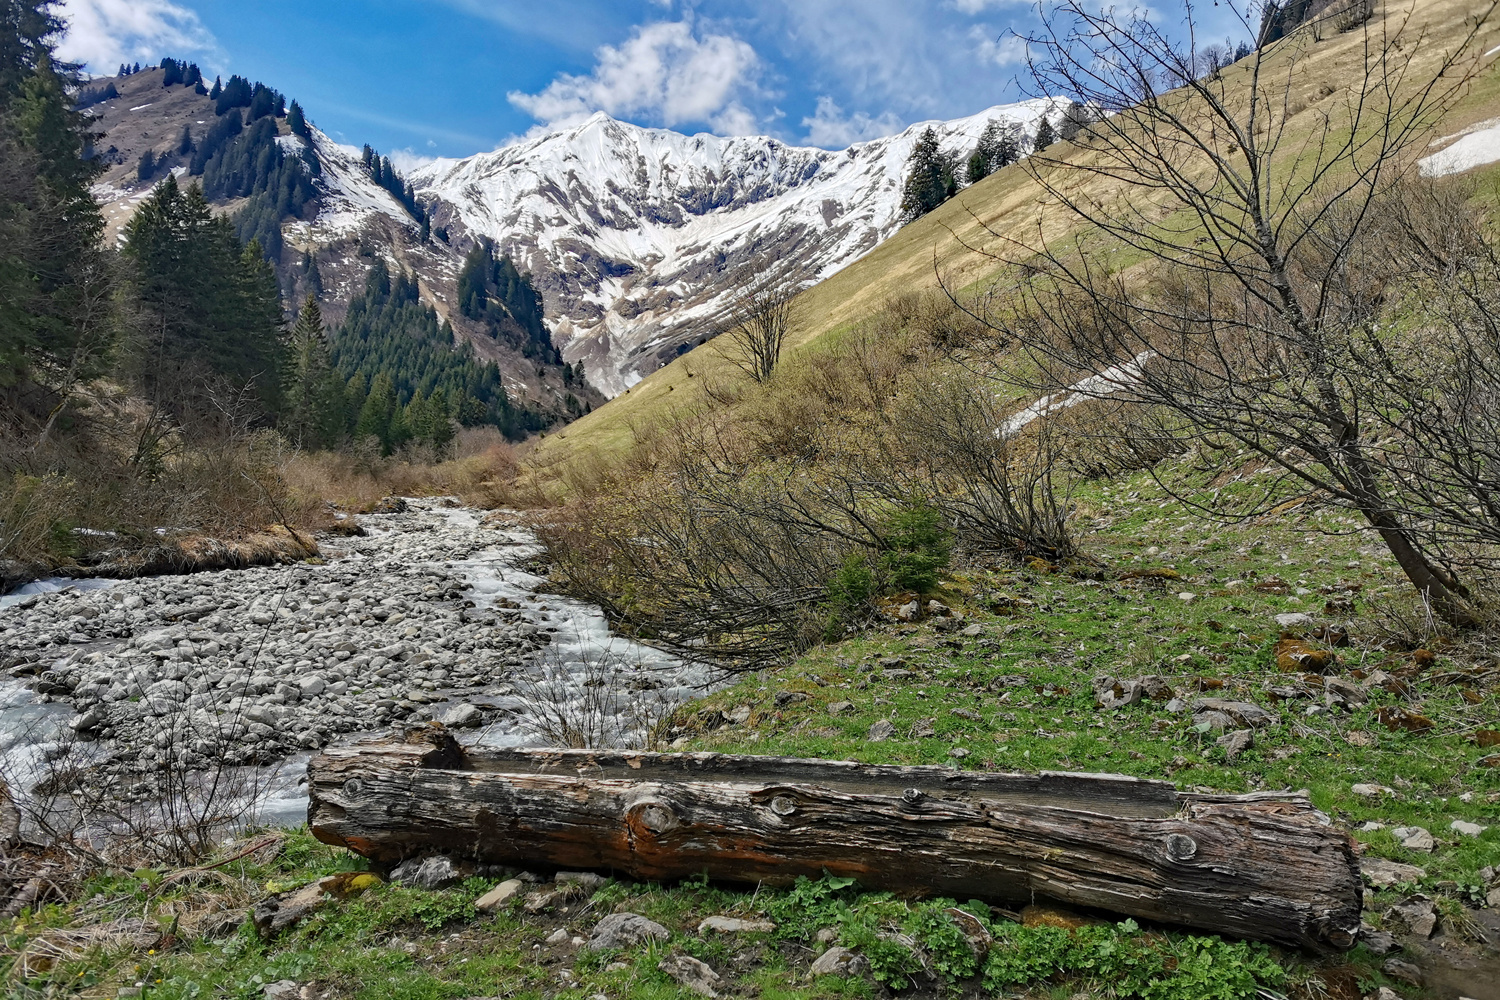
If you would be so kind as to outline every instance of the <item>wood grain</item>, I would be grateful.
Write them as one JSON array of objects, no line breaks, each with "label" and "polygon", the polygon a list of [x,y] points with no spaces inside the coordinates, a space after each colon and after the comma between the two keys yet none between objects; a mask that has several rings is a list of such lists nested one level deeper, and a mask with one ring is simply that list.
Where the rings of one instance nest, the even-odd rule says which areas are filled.
[{"label": "wood grain", "polygon": [[1362,892],[1352,843],[1300,794],[1202,795],[1179,792],[1171,783],[1111,775],[1042,772],[1026,775],[726,755],[547,750],[465,750],[440,726],[424,726],[332,746],[309,762],[309,824],[320,841],[349,848],[383,865],[435,851],[489,863],[611,870],[637,879],[668,880],[703,874],[730,881],[778,883],[825,872],[852,877],[872,888],[1011,903],[1043,898],[1164,923],[1319,950],[1352,948],[1359,925]]}]

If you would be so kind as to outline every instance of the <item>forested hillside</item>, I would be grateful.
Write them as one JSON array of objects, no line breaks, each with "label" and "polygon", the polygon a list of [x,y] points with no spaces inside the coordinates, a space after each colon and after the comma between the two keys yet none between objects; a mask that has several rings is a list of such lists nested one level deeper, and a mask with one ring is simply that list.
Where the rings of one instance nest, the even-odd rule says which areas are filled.
[{"label": "forested hillside", "polygon": [[[358,279],[358,291],[335,297],[322,272],[331,265],[327,249],[314,243],[289,249],[283,235],[316,213],[326,193],[314,132],[298,102],[238,75],[206,84],[197,65],[171,60],[88,84],[53,55],[60,25],[53,4],[33,1],[0,7],[0,350],[0,557],[14,571],[87,556],[94,548],[149,543],[156,527],[235,534],[300,517],[298,504],[322,505],[319,497],[295,497],[278,467],[288,449],[342,453],[366,462],[442,462],[471,428],[516,441],[573,417],[600,398],[579,384],[552,347],[539,300],[525,276],[485,246],[476,246],[464,277],[465,307],[441,318],[415,275],[373,247],[330,266]],[[144,148],[126,150],[97,131],[143,92],[160,97],[168,113],[142,132]],[[371,154],[363,168],[421,221],[426,217],[387,160]],[[129,212],[111,233],[95,196],[112,191],[110,178],[134,183]],[[436,240],[419,220],[413,237]],[[531,387],[552,382],[539,401]]]}]

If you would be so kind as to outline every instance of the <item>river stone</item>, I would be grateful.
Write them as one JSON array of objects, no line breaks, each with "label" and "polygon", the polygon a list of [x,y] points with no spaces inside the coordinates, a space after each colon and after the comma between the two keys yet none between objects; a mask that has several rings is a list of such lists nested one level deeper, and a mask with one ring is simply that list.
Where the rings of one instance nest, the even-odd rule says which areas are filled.
[{"label": "river stone", "polygon": [[846,948],[835,946],[830,948],[814,961],[809,971],[809,976],[836,975],[848,977],[862,973],[868,966],[868,962],[861,956]]},{"label": "river stone", "polygon": [[717,989],[722,981],[719,975],[707,964],[691,956],[680,954],[675,954],[662,959],[657,967],[686,989],[705,997],[715,998],[719,996]]},{"label": "river stone", "polygon": [[719,933],[768,933],[776,930],[776,924],[767,920],[752,920],[720,915],[706,917],[698,926],[698,933],[703,936],[710,932]]},{"label": "river stone", "polygon": [[524,884],[518,879],[510,879],[503,882],[476,900],[475,907],[478,912],[485,913],[493,913],[520,893]]},{"label": "river stone", "polygon": [[461,881],[463,876],[449,857],[438,855],[424,859],[411,859],[396,866],[391,872],[391,881],[407,887],[433,891],[449,887]]},{"label": "river stone", "polygon": [[638,914],[625,912],[612,914],[602,919],[593,929],[588,942],[589,950],[598,950],[633,947],[653,941],[666,941],[671,935],[665,927]]},{"label": "river stone", "polygon": [[462,703],[451,708],[444,714],[441,721],[449,728],[476,728],[482,724],[482,711],[474,705],[467,703]]}]

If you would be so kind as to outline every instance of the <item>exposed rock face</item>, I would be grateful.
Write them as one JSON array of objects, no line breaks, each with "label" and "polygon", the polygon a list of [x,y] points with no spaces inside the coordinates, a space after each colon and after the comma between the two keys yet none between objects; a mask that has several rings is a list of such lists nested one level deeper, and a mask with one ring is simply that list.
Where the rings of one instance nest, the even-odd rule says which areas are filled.
[{"label": "exposed rock face", "polygon": [[690,136],[618,122],[601,113],[572,128],[460,160],[440,160],[413,172],[412,181],[440,224],[488,237],[533,275],[557,324],[553,336],[568,361],[583,361],[591,382],[612,396],[719,331],[745,269],[773,262],[795,285],[825,278],[872,250],[898,228],[905,164],[922,130],[933,127],[946,151],[967,155],[990,120],[1019,123],[1029,134],[1044,113],[1059,114],[1064,103],[1044,99],[994,108],[956,121],[919,123],[896,135],[837,151],[792,147],[766,137]]}]

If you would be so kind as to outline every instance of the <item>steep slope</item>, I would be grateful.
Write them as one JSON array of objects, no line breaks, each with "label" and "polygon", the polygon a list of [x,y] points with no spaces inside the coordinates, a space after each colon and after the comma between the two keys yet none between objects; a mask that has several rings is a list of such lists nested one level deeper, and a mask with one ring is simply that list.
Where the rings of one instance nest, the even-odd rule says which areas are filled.
[{"label": "steep slope", "polygon": [[[1040,237],[1053,242],[1080,233],[1078,221],[1039,186],[1023,163],[1004,168],[924,217],[908,225],[863,258],[802,293],[795,301],[787,359],[791,361],[870,317],[896,296],[937,290],[940,278],[947,287],[976,290],[994,277],[1001,265],[979,249],[999,250],[1006,239],[1032,244]],[[664,425],[706,404],[705,386],[740,377],[724,358],[719,345],[711,343],[669,365],[558,434],[549,436],[531,456],[537,469],[557,469],[576,461],[607,460],[629,448],[643,429]],[[1359,78],[1365,39],[1358,29],[1313,40],[1297,36],[1278,43],[1266,73],[1291,73],[1290,104],[1303,109],[1292,117],[1281,147],[1290,151],[1322,134],[1327,113],[1347,97],[1346,87]],[[1477,78],[1437,125],[1423,172],[1444,174],[1454,168],[1474,168],[1486,181],[1500,173],[1500,84],[1500,19],[1491,18],[1475,43],[1485,62]],[[1415,79],[1431,67],[1434,54],[1463,36],[1466,21],[1489,6],[1482,0],[1430,0],[1417,6],[1408,31],[1427,33],[1412,69]],[[1077,171],[1077,195],[1145,210],[1153,194]],[[1055,155],[1080,163],[1089,153],[1079,147],[1063,147]],[[1241,63],[1223,71],[1230,84],[1251,70]],[[1476,183],[1478,196],[1495,200],[1492,183]],[[1393,0],[1382,6],[1400,18],[1407,5]]]},{"label": "steep slope", "polygon": [[570,129],[460,160],[439,160],[414,172],[411,179],[438,222],[454,230],[494,240],[505,253],[528,267],[558,322],[553,335],[567,360],[584,362],[591,381],[613,395],[719,331],[722,314],[749,272],[773,270],[794,285],[824,279],[878,246],[898,228],[906,160],[922,131],[933,127],[945,152],[966,156],[990,122],[1015,123],[1029,134],[1043,115],[1058,116],[1065,102],[1044,99],[998,107],[952,122],[921,122],[896,135],[837,151],[794,147],[763,137],[690,136],[618,122],[601,113]]},{"label": "steep slope", "polygon": [[[316,286],[329,324],[341,323],[349,300],[362,290],[370,267],[378,258],[417,274],[423,300],[452,325],[458,337],[471,344],[480,360],[497,362],[508,393],[564,420],[570,408],[597,405],[604,397],[564,377],[559,365],[529,359],[456,309],[458,280],[468,245],[453,245],[434,237],[423,240],[421,226],[400,201],[370,177],[360,149],[339,144],[311,126],[308,139],[292,134],[284,118],[276,121],[278,143],[288,156],[300,156],[310,142],[316,160],[315,197],[299,218],[288,218],[282,226],[284,246],[278,271],[288,303],[294,305]],[[164,85],[164,70],[155,68],[125,76],[93,81],[91,87],[113,86],[118,96],[90,106],[100,136],[94,147],[106,169],[93,188],[107,221],[107,239],[116,240],[140,203],[168,173],[187,180],[193,154],[180,152],[183,129],[199,146],[221,120],[211,99],[188,85]],[[244,198],[218,198],[212,202],[215,210],[231,215],[245,206]],[[161,164],[156,171],[140,177],[137,166],[148,151]],[[318,278],[313,281],[306,264],[316,266]]]}]

